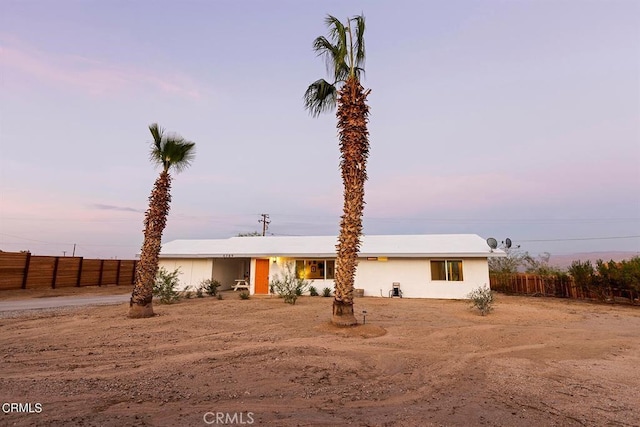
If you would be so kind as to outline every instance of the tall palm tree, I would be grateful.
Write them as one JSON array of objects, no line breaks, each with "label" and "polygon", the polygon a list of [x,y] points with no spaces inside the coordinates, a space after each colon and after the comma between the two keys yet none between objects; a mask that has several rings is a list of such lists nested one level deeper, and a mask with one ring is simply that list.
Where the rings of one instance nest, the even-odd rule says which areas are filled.
[{"label": "tall palm tree", "polygon": [[331,82],[321,78],[310,85],[304,95],[305,107],[313,117],[317,117],[320,113],[333,110],[337,103],[337,126],[339,133],[339,147],[341,155],[340,167],[344,188],[344,201],[337,247],[335,286],[332,322],[337,325],[350,326],[358,324],[354,314],[353,301],[354,280],[362,230],[362,217],[364,205],[364,183],[367,179],[366,164],[369,152],[368,132],[367,128],[369,108],[365,101],[371,90],[365,90],[360,83],[360,77],[364,74],[365,50],[364,40],[365,20],[363,15],[348,18],[345,25],[336,18],[329,15],[324,19],[329,31],[329,39],[322,36],[316,38],[313,44],[314,51],[325,59]]},{"label": "tall palm tree", "polygon": [[149,207],[145,214],[144,229],[144,239],[139,260],[136,267],[134,285],[130,302],[129,317],[134,318],[150,317],[154,315],[152,304],[153,285],[157,274],[162,235],[170,208],[171,197],[170,192],[172,178],[169,170],[173,170],[177,173],[187,168],[193,160],[195,155],[195,143],[186,140],[178,135],[165,135],[164,130],[154,123],[148,127],[153,137],[150,153],[150,159],[153,163],[162,167],[162,171],[156,180],[151,194],[149,198]]}]

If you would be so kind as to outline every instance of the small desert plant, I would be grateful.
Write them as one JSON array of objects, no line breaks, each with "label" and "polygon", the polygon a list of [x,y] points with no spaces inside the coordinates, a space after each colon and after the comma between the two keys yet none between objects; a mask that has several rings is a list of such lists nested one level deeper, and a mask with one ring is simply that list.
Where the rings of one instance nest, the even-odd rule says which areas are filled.
[{"label": "small desert plant", "polygon": [[186,299],[191,299],[193,295],[192,288],[191,286],[187,286],[182,292],[181,296]]},{"label": "small desert plant", "polygon": [[222,294],[219,293],[217,296],[218,301],[219,300],[222,300],[223,299]]},{"label": "small desert plant", "polygon": [[293,264],[288,262],[281,274],[273,279],[270,285],[276,294],[280,297],[284,298],[284,302],[294,305],[298,297],[308,290],[311,282],[310,282],[302,278],[297,277],[294,271]]},{"label": "small desert plant", "polygon": [[200,284],[199,287],[210,296],[216,296],[217,294],[217,290],[221,285],[220,281],[209,279],[205,279],[207,280],[203,280]]},{"label": "small desert plant", "polygon": [[178,277],[180,273],[179,268],[170,273],[165,268],[161,267],[157,273],[153,288],[153,296],[158,298],[162,304],[169,304],[178,301],[180,298],[180,294],[176,289],[179,283]]},{"label": "small desert plant", "polygon": [[197,298],[203,298],[204,296],[204,292],[203,288],[199,286],[199,287],[196,288],[195,293]]},{"label": "small desert plant", "polygon": [[329,287],[325,287],[323,290],[322,295],[323,293],[323,297],[330,297],[332,293],[332,291]]},{"label": "small desert plant", "polygon": [[472,306],[480,310],[481,315],[484,316],[493,310],[493,293],[489,287],[485,284],[484,286],[476,288],[468,294],[468,298],[471,300]]},{"label": "small desert plant", "polygon": [[309,292],[310,296],[318,296],[319,294],[316,288],[317,287],[311,286],[309,288]]},{"label": "small desert plant", "polygon": [[245,291],[241,291],[239,295],[240,299],[244,300],[248,300],[250,297],[250,296],[249,292]]}]

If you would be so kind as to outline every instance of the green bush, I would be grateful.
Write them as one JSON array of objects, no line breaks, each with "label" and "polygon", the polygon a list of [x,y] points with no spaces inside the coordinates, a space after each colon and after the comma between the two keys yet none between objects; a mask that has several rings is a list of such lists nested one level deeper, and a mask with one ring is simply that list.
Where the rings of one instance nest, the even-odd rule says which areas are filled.
[{"label": "green bush", "polygon": [[298,297],[308,290],[311,282],[299,277],[295,274],[293,264],[291,263],[286,263],[280,275],[276,276],[270,283],[270,288],[280,297],[284,298],[284,303],[295,304]]},{"label": "green bush", "polygon": [[319,296],[319,294],[316,288],[317,287],[311,286],[309,288],[309,292],[310,296]]},{"label": "green bush", "polygon": [[477,308],[480,312],[482,316],[484,316],[493,310],[493,302],[494,300],[493,293],[490,288],[486,285],[478,288],[469,293],[468,296],[472,303],[472,307]]},{"label": "green bush", "polygon": [[241,291],[239,295],[240,299],[244,300],[248,300],[250,297],[250,296],[249,292],[245,291]]},{"label": "green bush", "polygon": [[323,290],[323,297],[330,297],[332,293],[332,291],[329,287],[325,287]]},{"label": "green bush", "polygon": [[201,287],[197,287],[195,291],[197,299],[198,298],[203,298],[204,296],[204,291]]},{"label": "green bush", "polygon": [[198,289],[202,289],[202,291],[207,293],[210,296],[216,296],[217,294],[217,290],[221,285],[220,281],[210,279],[206,279],[201,282]]},{"label": "green bush", "polygon": [[153,296],[159,299],[160,303],[165,304],[170,304],[180,300],[180,293],[175,289],[179,285],[179,281],[178,277],[180,273],[179,268],[170,273],[165,268],[161,267],[158,271],[153,288]]},{"label": "green bush", "polygon": [[589,260],[583,262],[579,260],[577,260],[572,262],[572,263],[568,270],[569,273],[573,278],[575,285],[580,288],[584,292],[590,292],[595,290],[595,271],[593,266]]}]

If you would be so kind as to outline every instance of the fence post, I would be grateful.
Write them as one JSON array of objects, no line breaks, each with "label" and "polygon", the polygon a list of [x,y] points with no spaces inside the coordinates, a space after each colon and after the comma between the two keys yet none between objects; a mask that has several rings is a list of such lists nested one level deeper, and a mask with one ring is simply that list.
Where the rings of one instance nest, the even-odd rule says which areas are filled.
[{"label": "fence post", "polygon": [[26,289],[27,281],[29,270],[31,254],[32,253],[28,252],[26,254],[25,265],[23,275],[23,279],[21,287],[22,289]]},{"label": "fence post", "polygon": [[56,287],[57,274],[59,261],[59,257],[55,257],[53,273],[52,282],[51,286],[54,290]]},{"label": "fence post", "polygon": [[138,261],[136,260],[134,260],[132,274],[131,280],[131,284],[135,284],[135,276],[138,263]]},{"label": "fence post", "polygon": [[119,285],[120,278],[121,260],[118,260],[117,263],[116,280],[116,285]]},{"label": "fence post", "polygon": [[99,277],[98,286],[101,287],[102,285],[103,276],[104,264],[104,259],[102,259],[100,265]]},{"label": "fence post", "polygon": [[79,262],[77,278],[76,287],[80,287],[81,280],[81,276],[83,263],[83,257],[80,257]]}]

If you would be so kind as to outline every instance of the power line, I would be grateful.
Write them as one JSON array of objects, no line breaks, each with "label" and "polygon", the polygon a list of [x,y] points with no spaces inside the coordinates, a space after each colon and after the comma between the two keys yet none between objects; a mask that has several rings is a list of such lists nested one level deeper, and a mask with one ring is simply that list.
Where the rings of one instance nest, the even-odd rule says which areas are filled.
[{"label": "power line", "polygon": [[[594,222],[640,222],[640,217],[604,218],[490,218],[444,218],[432,217],[374,216],[364,214],[364,220],[389,221],[395,222],[410,221],[465,223],[475,222],[486,223],[537,223]],[[250,217],[256,214],[240,214],[208,215],[193,215],[181,213],[176,213],[170,216],[170,221],[188,221],[199,220],[224,223],[235,222],[240,217]],[[3,220],[20,221],[79,222],[113,223],[139,222],[139,218],[103,218],[97,219],[49,218],[3,217]],[[341,214],[301,214],[279,213],[276,215],[286,218],[317,218],[334,219],[339,218]],[[269,214],[257,214],[263,216]]]},{"label": "power line", "polygon": [[51,242],[33,239],[23,237],[4,233],[0,233],[0,235],[11,237],[23,240],[41,243],[44,244],[65,245],[73,245],[73,243],[63,242]]},{"label": "power line", "polygon": [[572,238],[550,239],[540,239],[522,240],[518,239],[517,242],[543,242],[576,241],[599,240],[606,240],[627,239],[640,238],[640,235],[636,235],[634,236],[624,236],[602,237],[594,237]]},{"label": "power line", "polygon": [[[51,245],[73,245],[76,243],[62,242],[53,242],[27,238],[25,237],[13,235],[12,234],[0,233],[0,235],[11,237],[22,240],[34,242],[42,244]],[[78,246],[82,245],[84,247],[88,246],[111,247],[139,247],[139,245],[127,244],[89,244],[81,243],[83,244],[78,244]],[[11,244],[20,244],[23,242],[18,242],[6,241],[2,240],[0,243]]]}]

